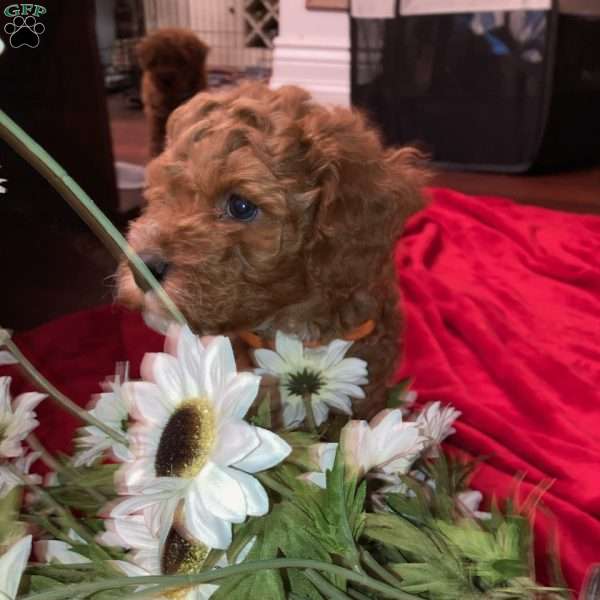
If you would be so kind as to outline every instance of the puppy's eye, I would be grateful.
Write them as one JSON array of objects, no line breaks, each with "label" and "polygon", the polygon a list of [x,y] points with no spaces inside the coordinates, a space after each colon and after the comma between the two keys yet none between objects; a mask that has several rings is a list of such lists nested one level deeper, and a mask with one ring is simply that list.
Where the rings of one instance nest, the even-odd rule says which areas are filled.
[{"label": "puppy's eye", "polygon": [[258,214],[259,210],[256,205],[245,198],[237,194],[231,194],[227,200],[226,207],[226,211],[228,216],[234,219],[245,222],[249,222],[254,220]]}]

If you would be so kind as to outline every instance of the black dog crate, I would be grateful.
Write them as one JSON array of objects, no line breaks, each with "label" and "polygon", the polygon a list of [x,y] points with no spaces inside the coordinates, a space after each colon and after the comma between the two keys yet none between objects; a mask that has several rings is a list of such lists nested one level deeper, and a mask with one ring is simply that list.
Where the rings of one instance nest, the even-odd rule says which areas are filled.
[{"label": "black dog crate", "polygon": [[522,172],[535,168],[565,167],[600,162],[600,0],[574,0],[580,8],[569,13],[555,1],[547,10],[530,10],[414,15],[402,14],[402,0],[398,0],[392,18],[351,18],[352,67],[351,71],[352,103],[366,111],[381,130],[388,144],[416,144],[429,153],[435,163],[463,169]]}]

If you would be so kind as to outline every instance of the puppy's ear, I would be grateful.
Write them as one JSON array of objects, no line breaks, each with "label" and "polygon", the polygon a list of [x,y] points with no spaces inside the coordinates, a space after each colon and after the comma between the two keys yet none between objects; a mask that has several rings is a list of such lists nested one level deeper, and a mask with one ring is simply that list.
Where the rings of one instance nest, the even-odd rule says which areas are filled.
[{"label": "puppy's ear", "polygon": [[192,41],[189,46],[188,51],[191,60],[191,64],[198,65],[204,65],[209,52],[210,52],[210,48],[208,45],[198,38]]},{"label": "puppy's ear", "polygon": [[338,297],[338,304],[356,295],[363,297],[378,294],[377,290],[363,288],[376,285],[385,275],[391,269],[394,246],[408,217],[424,206],[421,190],[426,178],[422,163],[424,158],[413,148],[385,150],[377,133],[370,127],[362,115],[342,109],[334,109],[320,114],[308,128],[310,144],[309,155],[319,190],[309,243],[307,272],[315,285],[327,290],[330,297]]},{"label": "puppy's ear", "polygon": [[148,70],[155,57],[156,51],[156,45],[152,37],[149,36],[142,39],[135,47],[135,53],[139,65],[142,70]]}]

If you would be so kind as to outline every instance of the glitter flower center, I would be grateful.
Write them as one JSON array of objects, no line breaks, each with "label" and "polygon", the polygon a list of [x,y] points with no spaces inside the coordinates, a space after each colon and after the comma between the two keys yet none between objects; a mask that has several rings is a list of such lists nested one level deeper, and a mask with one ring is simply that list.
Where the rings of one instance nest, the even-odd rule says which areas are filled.
[{"label": "glitter flower center", "polygon": [[323,378],[321,374],[306,367],[301,371],[294,372],[288,374],[287,379],[284,384],[290,394],[302,397],[317,394],[324,384]]},{"label": "glitter flower center", "polygon": [[172,477],[193,478],[198,474],[208,459],[216,438],[214,410],[206,398],[194,398],[183,402],[173,414],[165,426],[160,439],[155,459],[155,472],[158,477]]},{"label": "glitter flower center", "polygon": [[184,538],[173,528],[172,528],[166,538],[163,551],[161,558],[161,573],[165,575],[188,574],[199,571],[209,553],[209,549],[202,544],[193,544]]},{"label": "glitter flower center", "polygon": [[[193,544],[184,538],[172,527],[165,541],[161,558],[161,574],[166,575],[174,575],[179,574],[184,575],[199,572],[209,553],[209,548],[201,544]],[[173,589],[163,595],[170,600],[184,600],[191,589],[187,587]]]}]

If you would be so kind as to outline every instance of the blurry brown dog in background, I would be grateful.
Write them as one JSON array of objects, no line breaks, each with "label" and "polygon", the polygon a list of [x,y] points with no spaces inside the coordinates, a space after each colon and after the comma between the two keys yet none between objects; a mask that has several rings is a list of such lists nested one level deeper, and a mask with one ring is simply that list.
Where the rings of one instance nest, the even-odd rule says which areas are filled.
[{"label": "blurry brown dog in background", "polygon": [[145,113],[150,124],[151,140],[151,156],[156,156],[164,150],[167,118],[176,108],[207,87],[206,58],[210,48],[191,30],[179,28],[163,28],[145,37],[136,48],[138,58],[142,72],[141,95]]}]

